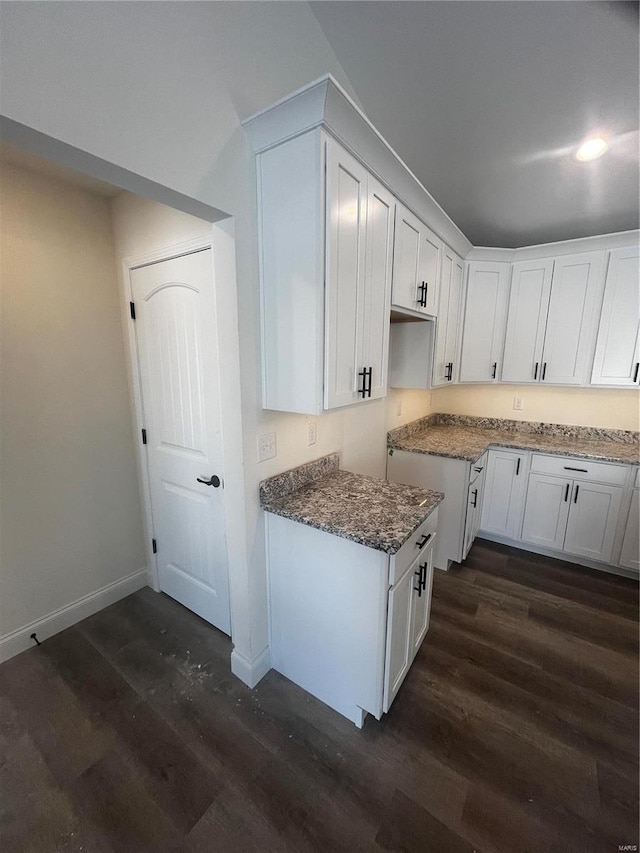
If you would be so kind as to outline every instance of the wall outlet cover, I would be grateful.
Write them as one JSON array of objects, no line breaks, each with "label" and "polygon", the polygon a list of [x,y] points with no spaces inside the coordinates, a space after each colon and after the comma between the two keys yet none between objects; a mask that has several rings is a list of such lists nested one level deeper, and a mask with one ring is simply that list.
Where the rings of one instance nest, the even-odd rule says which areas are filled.
[{"label": "wall outlet cover", "polygon": [[513,409],[518,411],[522,411],[524,407],[523,404],[523,398],[519,397],[514,397],[513,405]]},{"label": "wall outlet cover", "polygon": [[307,422],[307,445],[310,446],[315,445],[317,440],[317,422],[314,420],[312,420]]},{"label": "wall outlet cover", "polygon": [[259,436],[257,442],[257,457],[258,463],[274,457],[277,455],[276,434],[275,432],[270,432]]}]

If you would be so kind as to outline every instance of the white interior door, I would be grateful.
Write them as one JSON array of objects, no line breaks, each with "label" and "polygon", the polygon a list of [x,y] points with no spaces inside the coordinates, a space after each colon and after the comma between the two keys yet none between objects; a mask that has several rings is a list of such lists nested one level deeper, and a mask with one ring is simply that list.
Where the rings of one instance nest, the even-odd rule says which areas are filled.
[{"label": "white interior door", "polygon": [[135,322],[154,536],[157,544],[157,564],[161,589],[225,633],[230,634],[230,616],[225,525],[217,345],[211,250],[207,249],[132,270],[130,276],[132,296],[135,307]]}]

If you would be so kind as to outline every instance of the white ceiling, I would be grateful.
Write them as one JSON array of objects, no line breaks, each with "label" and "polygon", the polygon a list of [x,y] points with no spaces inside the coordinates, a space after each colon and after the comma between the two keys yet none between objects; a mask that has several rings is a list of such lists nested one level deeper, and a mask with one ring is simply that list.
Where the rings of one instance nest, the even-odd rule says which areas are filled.
[{"label": "white ceiling", "polygon": [[[474,245],[513,247],[637,228],[639,199],[638,72],[638,4],[613,2],[482,2],[354,2],[311,2],[311,7],[369,118]],[[573,159],[572,151],[581,140],[599,130],[612,138],[611,149],[598,161],[580,164]]]}]

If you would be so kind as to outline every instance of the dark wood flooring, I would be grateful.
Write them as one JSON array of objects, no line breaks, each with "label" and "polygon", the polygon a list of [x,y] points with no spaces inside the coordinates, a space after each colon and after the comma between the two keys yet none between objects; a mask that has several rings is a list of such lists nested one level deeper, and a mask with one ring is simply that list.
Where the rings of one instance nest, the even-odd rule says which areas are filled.
[{"label": "dark wood flooring", "polygon": [[180,851],[432,851],[436,853],[599,853],[638,843],[638,584],[479,540],[464,565],[436,575],[430,632],[391,711],[380,723],[369,717],[362,731],[272,671],[253,692],[229,674],[230,640],[166,597],[145,589],[0,666],[0,848],[4,853]]}]

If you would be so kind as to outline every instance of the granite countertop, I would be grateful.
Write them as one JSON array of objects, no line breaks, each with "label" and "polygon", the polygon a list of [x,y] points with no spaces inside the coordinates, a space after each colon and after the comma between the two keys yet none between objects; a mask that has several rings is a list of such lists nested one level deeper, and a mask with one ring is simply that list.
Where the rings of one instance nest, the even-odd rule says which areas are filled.
[{"label": "granite countertop", "polygon": [[445,495],[437,492],[389,482],[381,479],[340,470],[337,453],[264,481],[260,486],[261,505],[267,511],[389,554],[395,554],[419,526],[442,501]]},{"label": "granite countertop", "polygon": [[639,464],[639,447],[637,434],[614,430],[603,430],[585,427],[563,427],[556,425],[525,422],[501,421],[477,418],[435,415],[389,433],[388,442],[389,448],[458,459],[474,462],[490,447],[500,447],[535,451],[547,454],[564,455],[616,463]]}]

